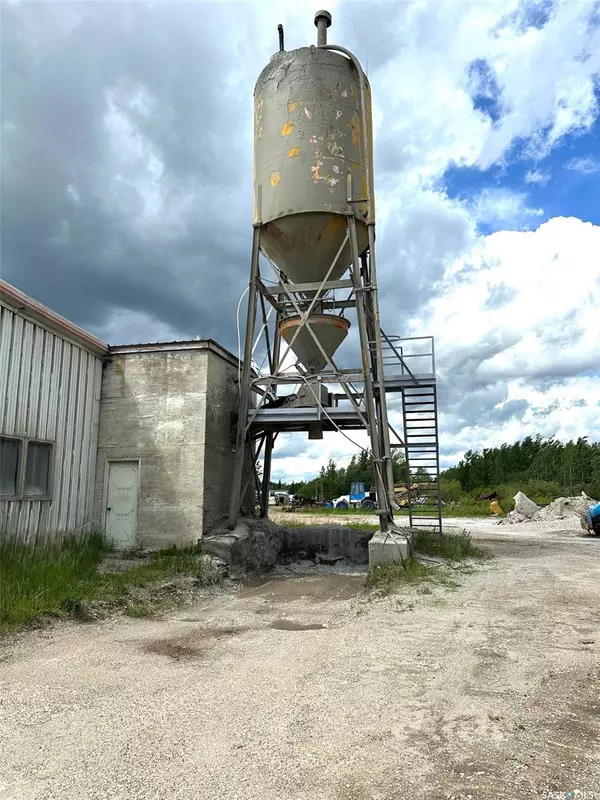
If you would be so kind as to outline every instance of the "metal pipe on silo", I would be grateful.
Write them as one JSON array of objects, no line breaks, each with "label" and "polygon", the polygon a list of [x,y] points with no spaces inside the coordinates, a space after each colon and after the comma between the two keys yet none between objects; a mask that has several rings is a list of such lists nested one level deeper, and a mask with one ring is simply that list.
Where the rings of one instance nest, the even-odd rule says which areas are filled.
[{"label": "metal pipe on silo", "polygon": [[332,22],[332,16],[327,10],[321,10],[316,13],[314,23],[317,28],[317,46],[322,47],[327,45],[327,28],[331,26]]},{"label": "metal pipe on silo", "polygon": [[374,183],[371,159],[371,151],[372,144],[369,127],[370,111],[367,106],[366,76],[358,59],[352,52],[342,46],[334,45],[327,45],[326,43],[321,47],[324,49],[342,53],[348,57],[356,69],[359,77],[361,114],[362,119],[361,123],[363,139],[364,157],[364,167],[366,175],[368,190],[368,206],[367,225],[374,224],[375,215],[374,212]]}]

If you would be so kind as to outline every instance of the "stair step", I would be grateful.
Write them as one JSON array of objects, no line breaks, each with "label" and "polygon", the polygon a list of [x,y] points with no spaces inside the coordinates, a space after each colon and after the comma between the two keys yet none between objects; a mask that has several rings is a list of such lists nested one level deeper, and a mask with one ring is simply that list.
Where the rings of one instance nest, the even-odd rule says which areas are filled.
[{"label": "stair step", "polygon": [[413,405],[430,404],[435,404],[435,399],[433,395],[425,394],[418,395],[413,393],[412,395],[406,396],[404,398],[405,405],[409,406]]}]

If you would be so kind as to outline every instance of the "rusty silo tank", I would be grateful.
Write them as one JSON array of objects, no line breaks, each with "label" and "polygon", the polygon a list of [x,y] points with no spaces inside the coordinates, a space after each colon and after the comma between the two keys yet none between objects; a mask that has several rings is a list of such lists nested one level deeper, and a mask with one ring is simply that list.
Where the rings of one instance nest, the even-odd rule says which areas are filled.
[{"label": "rusty silo tank", "polygon": [[[360,74],[351,60],[335,50],[312,46],[275,54],[259,76],[254,94],[254,222],[262,224],[262,249],[291,282],[297,283],[323,280],[344,239],[347,229],[346,220],[350,200],[356,216],[358,245],[361,252],[368,242],[366,222],[375,213],[369,206],[369,171],[372,160],[371,105],[369,84],[363,72],[362,99]],[[350,246],[346,245],[330,275],[331,280],[340,277],[351,263]]]}]

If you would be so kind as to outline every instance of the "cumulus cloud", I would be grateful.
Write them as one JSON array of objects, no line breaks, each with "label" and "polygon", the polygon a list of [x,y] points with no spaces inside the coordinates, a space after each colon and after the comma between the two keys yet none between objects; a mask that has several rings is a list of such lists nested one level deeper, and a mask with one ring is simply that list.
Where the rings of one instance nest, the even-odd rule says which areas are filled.
[{"label": "cumulus cloud", "polygon": [[[530,434],[573,436],[589,434],[597,436],[600,429],[600,407],[597,401],[598,384],[596,319],[600,310],[600,227],[574,218],[555,218],[539,226],[535,231],[503,231],[481,238],[467,259],[458,260],[445,272],[446,292],[432,300],[419,318],[412,320],[411,329],[414,334],[428,332],[436,335],[437,362],[440,380],[441,431],[453,452],[502,443]],[[571,402],[575,399],[582,401],[576,406]]]},{"label": "cumulus cloud", "polygon": [[543,186],[547,184],[551,176],[549,171],[542,171],[538,169],[533,169],[527,171],[524,179],[525,183],[534,185]]},{"label": "cumulus cloud", "polygon": [[533,226],[535,218],[543,215],[543,209],[528,207],[525,194],[507,189],[493,188],[486,188],[477,194],[471,203],[472,212],[478,223],[484,224],[495,230],[517,227],[522,229]]},{"label": "cumulus cloud", "polygon": [[567,162],[565,166],[567,170],[578,172],[587,175],[593,174],[600,171],[600,161],[590,156],[586,157],[574,158]]}]

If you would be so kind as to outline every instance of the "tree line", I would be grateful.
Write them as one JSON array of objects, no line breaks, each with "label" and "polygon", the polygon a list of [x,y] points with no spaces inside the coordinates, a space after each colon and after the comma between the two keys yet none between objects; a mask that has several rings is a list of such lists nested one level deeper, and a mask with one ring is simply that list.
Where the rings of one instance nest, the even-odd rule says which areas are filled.
[{"label": "tree line", "polygon": [[496,448],[484,448],[480,453],[469,450],[457,465],[442,472],[443,481],[458,481],[463,492],[470,493],[487,489],[491,491],[503,484],[521,485],[532,485],[545,495],[566,496],[578,494],[582,491],[597,499],[600,495],[600,442],[590,442],[587,436],[566,442],[557,441],[554,437],[545,438],[539,435],[534,438],[528,437],[513,444],[505,444]]},{"label": "tree line", "polygon": [[[538,502],[549,501],[559,496],[577,495],[582,491],[600,500],[600,442],[590,442],[586,436],[566,443],[558,441],[553,437],[546,438],[539,435],[494,448],[484,448],[481,452],[469,450],[457,465],[441,472],[442,499],[446,502],[457,502],[463,497],[474,497],[480,493],[498,491],[502,497],[510,497],[520,489]],[[374,484],[373,465],[369,454],[363,451],[351,458],[347,467],[338,466],[332,458],[321,467],[318,475],[311,480],[284,484],[280,481],[270,486],[275,489],[284,489],[303,498],[317,498],[330,499],[349,493],[351,481],[363,481],[367,492]],[[394,484],[403,484],[406,479],[404,458],[400,450],[394,450]],[[411,478],[418,482],[427,481],[426,473]]]},{"label": "tree line", "polygon": [[[320,468],[319,474],[311,480],[284,484],[280,481],[270,485],[274,489],[284,489],[295,495],[305,499],[323,499],[330,500],[339,496],[349,494],[351,482],[362,481],[367,492],[373,487],[375,482],[372,459],[371,455],[361,450],[359,454],[353,456],[346,467],[338,466],[334,459],[329,459],[328,463]],[[403,483],[405,479],[405,464],[403,454],[398,450],[394,450],[393,459],[394,483]]]}]

